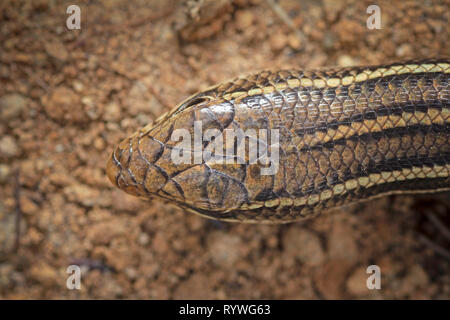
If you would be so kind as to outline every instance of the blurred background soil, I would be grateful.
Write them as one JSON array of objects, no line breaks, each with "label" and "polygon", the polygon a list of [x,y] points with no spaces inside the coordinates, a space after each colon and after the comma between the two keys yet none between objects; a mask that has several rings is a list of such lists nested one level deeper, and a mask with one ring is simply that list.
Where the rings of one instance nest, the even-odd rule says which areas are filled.
[{"label": "blurred background soil", "polygon": [[[428,218],[430,214],[449,220],[450,202],[448,194],[429,196],[393,196],[339,210],[302,223],[283,225],[253,225],[221,223],[183,212],[159,201],[145,202],[114,188],[105,176],[105,161],[116,144],[139,128],[153,121],[188,96],[213,84],[242,74],[269,68],[311,68],[384,63],[394,60],[450,55],[448,27],[450,12],[450,1],[380,1],[382,30],[368,30],[366,8],[374,1],[280,0],[277,4],[289,18],[281,19],[271,1],[260,0],[116,1],[0,1],[0,297],[6,299],[39,298],[58,299],[97,298],[180,299],[193,298],[220,299],[273,298],[287,299],[354,298],[387,299],[393,298],[450,299],[450,262],[435,251],[437,246],[450,248]],[[367,290],[365,269],[372,264],[380,265],[382,275],[382,290]],[[82,266],[81,290],[68,290],[66,268],[73,263]],[[66,9],[72,3],[81,7],[81,30],[68,30]]]}]

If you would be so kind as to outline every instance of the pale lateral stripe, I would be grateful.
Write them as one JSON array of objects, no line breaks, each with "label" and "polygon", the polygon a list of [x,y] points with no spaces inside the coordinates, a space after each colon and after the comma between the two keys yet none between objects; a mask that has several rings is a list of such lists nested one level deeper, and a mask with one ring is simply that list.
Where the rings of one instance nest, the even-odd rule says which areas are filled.
[{"label": "pale lateral stripe", "polygon": [[263,202],[258,202],[243,206],[238,209],[251,210],[263,207],[268,207],[270,208],[277,207],[278,210],[284,207],[311,205],[317,204],[318,202],[330,199],[334,196],[340,196],[347,193],[348,191],[356,189],[359,186],[366,188],[370,188],[379,185],[395,182],[415,179],[438,178],[445,178],[450,176],[450,165],[436,165],[432,167],[419,167],[405,168],[401,170],[397,170],[378,173],[373,173],[369,175],[346,181],[342,184],[338,184],[329,189],[317,194],[296,198],[295,199],[283,197]]},{"label": "pale lateral stripe", "polygon": [[289,87],[290,89],[301,87],[299,86],[309,87],[313,86],[318,88],[331,87],[333,88],[341,85],[345,86],[387,76],[396,75],[422,73],[433,73],[442,72],[446,74],[450,73],[450,64],[446,63],[433,64],[427,63],[425,64],[394,65],[389,68],[381,67],[371,71],[367,69],[356,75],[339,78],[321,79],[322,78],[314,79],[307,78],[295,79],[290,79],[285,82],[260,88],[252,89],[248,91],[239,91],[226,94],[222,97],[227,100],[247,96],[251,96],[270,93],[283,90]]},{"label": "pale lateral stripe", "polygon": [[433,124],[442,125],[449,122],[448,109],[439,110],[435,108],[430,108],[425,112],[417,111],[413,113],[403,112],[402,115],[394,115],[380,116],[375,119],[365,120],[361,122],[353,122],[349,125],[341,125],[336,129],[329,129],[325,132],[316,131],[314,134],[306,134],[302,136],[294,136],[292,140],[293,144],[298,148],[309,147],[313,147],[319,144],[323,144],[328,142],[350,137],[356,135],[360,135],[375,132],[380,132],[387,129],[400,128],[412,125],[423,125],[428,126]]}]

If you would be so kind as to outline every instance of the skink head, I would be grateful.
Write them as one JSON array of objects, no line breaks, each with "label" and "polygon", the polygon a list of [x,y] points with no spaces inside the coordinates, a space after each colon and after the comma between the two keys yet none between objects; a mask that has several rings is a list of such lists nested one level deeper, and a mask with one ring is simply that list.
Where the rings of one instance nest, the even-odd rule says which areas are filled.
[{"label": "skink head", "polygon": [[236,182],[229,177],[222,175],[211,166],[205,163],[202,153],[205,143],[200,139],[199,153],[195,150],[197,134],[202,138],[203,133],[209,129],[214,129],[219,133],[230,125],[234,115],[234,106],[226,101],[213,100],[209,98],[195,96],[184,102],[176,109],[152,126],[147,126],[130,137],[122,141],[115,149],[108,160],[106,170],[108,176],[112,183],[129,194],[148,198],[156,196],[166,199],[191,210],[207,210],[229,208],[232,203],[240,204],[243,199],[228,199],[226,193],[238,192],[240,198],[243,194]]}]

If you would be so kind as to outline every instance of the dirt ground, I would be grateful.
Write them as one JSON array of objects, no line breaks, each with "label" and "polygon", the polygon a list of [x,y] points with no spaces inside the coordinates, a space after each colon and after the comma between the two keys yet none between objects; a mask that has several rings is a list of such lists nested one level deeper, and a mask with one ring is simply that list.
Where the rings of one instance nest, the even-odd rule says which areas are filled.
[{"label": "dirt ground", "polygon": [[[132,298],[141,299],[258,299],[262,298],[285,299],[359,298],[380,299],[450,299],[450,262],[437,252],[436,246],[450,248],[430,220],[430,215],[450,223],[450,198],[448,194],[424,196],[393,196],[336,211],[302,223],[282,225],[249,225],[214,222],[157,201],[145,202],[112,187],[105,174],[105,162],[116,144],[139,128],[153,121],[188,96],[216,83],[242,74],[269,68],[310,68],[382,63],[409,58],[450,56],[448,25],[450,18],[450,1],[380,1],[382,30],[368,30],[366,8],[374,1],[280,0],[278,5],[289,18],[282,20],[267,0],[210,0],[162,1],[115,0],[109,1],[0,1],[0,299],[50,299]],[[73,263],[82,267],[81,290],[68,290],[66,268]],[[68,30],[66,7],[75,3],[81,7],[81,30]],[[381,290],[368,290],[366,268],[374,263],[381,268]]]}]

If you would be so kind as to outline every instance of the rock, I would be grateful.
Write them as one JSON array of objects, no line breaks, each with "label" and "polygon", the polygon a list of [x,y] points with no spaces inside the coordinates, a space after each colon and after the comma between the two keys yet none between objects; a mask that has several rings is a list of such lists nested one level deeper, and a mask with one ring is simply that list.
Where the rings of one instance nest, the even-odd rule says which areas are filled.
[{"label": "rock", "polygon": [[283,238],[284,252],[283,254],[292,257],[297,258],[301,262],[308,266],[313,267],[319,266],[324,262],[325,258],[325,254],[322,247],[319,237],[314,233],[305,229],[296,227],[291,227],[286,233]]},{"label": "rock", "polygon": [[145,274],[146,279],[150,279],[156,276],[161,270],[160,264],[158,262],[152,261],[148,263],[145,263],[141,268],[141,273],[139,274]]},{"label": "rock", "polygon": [[328,239],[328,252],[331,259],[344,259],[350,262],[358,259],[358,248],[356,244],[353,230],[347,225],[345,221],[340,220],[336,220],[334,224],[330,235]]},{"label": "rock", "polygon": [[396,48],[396,56],[403,58],[413,56],[414,52],[414,51],[411,45],[407,43],[405,43]]},{"label": "rock", "polygon": [[325,299],[340,299],[345,298],[344,288],[343,288],[345,279],[351,269],[351,265],[345,260],[330,260],[314,276],[314,281],[318,289]]},{"label": "rock", "polygon": [[113,274],[109,273],[101,272],[99,270],[90,271],[90,272],[85,278],[82,278],[81,288],[83,289],[85,285],[87,286],[91,285],[93,287],[87,290],[95,290],[93,296],[98,299],[106,299],[123,298],[124,290],[124,282],[119,282]]},{"label": "rock", "polygon": [[150,64],[146,63],[140,63],[136,68],[136,72],[142,75],[149,74],[152,72],[152,66]]},{"label": "rock", "polygon": [[346,285],[347,291],[351,294],[357,297],[361,297],[365,296],[369,294],[369,290],[367,287],[367,280],[370,275],[366,273],[366,269],[363,267],[358,267],[351,275],[347,280]]},{"label": "rock", "polygon": [[144,246],[145,246],[150,242],[150,238],[148,234],[143,232],[141,232],[138,237],[138,241],[139,245]]},{"label": "rock", "polygon": [[214,299],[214,293],[211,287],[211,283],[206,275],[199,273],[194,273],[190,278],[183,282],[176,288],[174,293],[173,298],[177,300],[182,299],[196,300],[201,299]]},{"label": "rock", "polygon": [[237,28],[241,30],[245,30],[253,24],[254,20],[254,15],[251,11],[243,10],[239,10],[238,12],[237,10],[235,17],[235,21]]},{"label": "rock", "polygon": [[13,213],[7,212],[5,208],[1,202],[0,205],[0,260],[9,253],[11,252],[14,247],[15,243],[16,217]]},{"label": "rock", "polygon": [[0,164],[0,184],[2,184],[8,181],[9,177],[11,173],[11,167],[5,164]]},{"label": "rock", "polygon": [[58,60],[58,61],[62,62],[66,61],[68,57],[68,53],[66,49],[62,43],[56,38],[51,41],[47,42],[44,43],[44,47],[47,54],[51,57]]},{"label": "rock", "polygon": [[420,265],[417,264],[410,267],[408,272],[405,277],[401,280],[401,284],[399,289],[396,293],[405,297],[410,295],[414,293],[420,288],[425,288],[429,283],[429,279],[427,274]]},{"label": "rock", "polygon": [[30,270],[29,274],[32,279],[44,285],[50,286],[59,284],[60,277],[56,269],[44,262],[39,262],[37,263],[33,263]]},{"label": "rock", "polygon": [[12,285],[13,283],[12,278],[11,274],[12,275],[14,271],[14,268],[12,264],[8,264],[4,263],[5,264],[0,264],[0,288],[2,288],[4,289]]},{"label": "rock", "polygon": [[125,269],[125,275],[126,275],[128,279],[133,280],[135,280],[138,276],[139,275],[136,269],[132,267],[128,267],[126,268]]},{"label": "rock", "polygon": [[336,44],[338,41],[336,38],[336,35],[332,32],[328,30],[329,31],[325,31],[322,42],[323,47],[328,50],[333,50],[331,49],[335,48]]},{"label": "rock", "polygon": [[[0,287],[5,291],[8,289],[12,289],[18,286],[25,286],[26,280],[24,275],[22,271],[18,269],[14,263],[7,262],[0,264]],[[4,295],[1,299],[5,299]]]},{"label": "rock", "polygon": [[293,33],[288,36],[288,41],[289,45],[292,49],[297,50],[301,49],[302,43],[302,41],[300,37],[295,33]]},{"label": "rock", "polygon": [[20,150],[17,144],[15,139],[11,136],[7,135],[0,138],[0,156],[8,158],[12,158],[17,156],[20,154]]},{"label": "rock", "polygon": [[100,151],[105,150],[105,144],[104,140],[100,137],[96,137],[94,140],[93,146],[98,150]]},{"label": "rock", "polygon": [[91,207],[98,203],[99,191],[95,189],[89,187],[85,185],[77,184],[73,185],[63,188],[63,192],[69,201],[80,203],[87,207]]},{"label": "rock", "polygon": [[86,232],[87,239],[91,239],[94,244],[99,245],[106,245],[111,242],[111,240],[118,237],[123,236],[127,233],[127,225],[121,223],[117,223],[117,220],[112,220],[106,221],[99,222],[89,226]]},{"label": "rock", "polygon": [[73,88],[77,93],[81,93],[84,89],[84,84],[82,82],[75,80],[73,83]]},{"label": "rock", "polygon": [[116,122],[120,120],[121,114],[121,109],[119,104],[115,102],[112,102],[107,105],[106,104],[105,110],[103,116],[104,120],[109,121]]},{"label": "rock", "polygon": [[20,163],[20,181],[22,185],[26,187],[31,188],[35,187],[36,185],[40,180],[42,176],[41,174],[41,170],[37,167],[37,162],[33,159],[26,159]]},{"label": "rock", "polygon": [[102,111],[100,107],[93,97],[89,96],[83,96],[81,99],[82,106],[83,104],[84,114],[91,120],[96,120],[99,118]]},{"label": "rock", "polygon": [[85,111],[82,106],[80,97],[72,90],[66,87],[57,87],[51,94],[47,95],[42,98],[42,103],[47,114],[51,118],[57,121],[63,122],[67,121],[69,122],[82,123],[88,121],[89,117],[86,115]]},{"label": "rock", "polygon": [[208,249],[209,255],[214,264],[218,266],[225,267],[232,267],[241,256],[240,249],[242,242],[240,237],[236,235],[221,231],[217,231],[210,234],[207,241],[208,245]]},{"label": "rock", "polygon": [[[134,250],[132,249],[123,242],[116,241],[115,238],[119,236],[116,233],[109,241],[109,246],[105,246],[99,245],[95,246],[92,255],[93,258],[100,261],[104,261],[105,265],[120,273],[122,273],[126,268],[136,264],[137,260],[136,259],[137,257]],[[125,239],[125,237],[120,236],[121,241]],[[89,236],[88,239],[92,239]]]},{"label": "rock", "polygon": [[351,56],[347,55],[342,55],[338,57],[337,62],[338,66],[343,67],[348,67],[353,66],[357,63],[356,62]]},{"label": "rock", "polygon": [[129,212],[137,212],[141,207],[142,202],[138,201],[137,201],[136,197],[130,195],[116,188],[112,191],[111,200],[111,206],[118,212],[124,211]]},{"label": "rock", "polygon": [[171,249],[170,248],[169,242],[166,235],[161,232],[157,232],[153,237],[152,242],[152,248],[156,253],[163,254],[167,252]]},{"label": "rock", "polygon": [[11,120],[20,117],[21,114],[26,107],[27,103],[26,98],[19,94],[14,93],[12,94],[8,94],[0,98],[0,119],[4,121]]},{"label": "rock", "polygon": [[21,206],[22,212],[26,215],[32,215],[38,212],[40,208],[39,207],[39,206],[28,197],[22,197],[21,200]]},{"label": "rock", "polygon": [[287,36],[283,34],[279,34],[275,33],[270,37],[269,42],[271,49],[276,52],[280,51],[285,48],[288,42],[288,38]]}]

